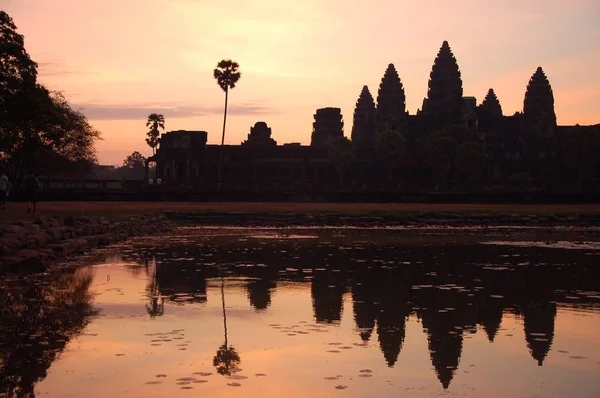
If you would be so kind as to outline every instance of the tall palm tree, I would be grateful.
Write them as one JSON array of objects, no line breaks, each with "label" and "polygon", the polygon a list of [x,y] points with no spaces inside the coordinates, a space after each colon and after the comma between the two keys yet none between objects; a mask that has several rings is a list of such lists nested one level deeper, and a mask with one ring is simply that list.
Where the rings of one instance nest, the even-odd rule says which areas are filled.
[{"label": "tall palm tree", "polygon": [[165,127],[164,122],[165,124],[164,116],[161,114],[153,113],[148,116],[146,126],[150,128],[147,134],[146,142],[152,149],[155,155],[155,150],[159,142],[159,129],[164,130]]},{"label": "tall palm tree", "polygon": [[218,64],[213,73],[214,78],[216,79],[218,84],[225,93],[225,101],[224,116],[222,136],[218,172],[218,176],[217,189],[220,189],[222,174],[223,150],[226,124],[228,97],[228,93],[230,89],[233,89],[241,77],[241,72],[238,71],[239,65],[238,63],[231,60],[221,60]]}]

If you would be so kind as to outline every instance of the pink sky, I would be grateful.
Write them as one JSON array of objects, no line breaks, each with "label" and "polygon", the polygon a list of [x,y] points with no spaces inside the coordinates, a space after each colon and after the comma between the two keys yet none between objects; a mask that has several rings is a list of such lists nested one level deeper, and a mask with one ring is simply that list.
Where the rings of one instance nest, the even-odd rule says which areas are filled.
[{"label": "pink sky", "polygon": [[12,16],[32,58],[39,63],[40,81],[51,89],[63,91],[73,104],[81,108],[105,139],[97,144],[101,163],[118,164],[135,149],[146,155],[151,153],[145,142],[145,119],[150,112],[164,113],[167,130],[187,129],[209,131],[209,143],[219,143],[224,95],[211,76],[218,60],[231,58],[239,63],[243,78],[231,94],[226,143],[238,144],[248,136],[250,126],[261,119],[269,124],[278,143],[293,142],[309,143],[315,109],[332,105],[343,109],[346,136],[350,134],[353,108],[363,85],[368,85],[374,97],[387,63],[394,63],[406,90],[408,110],[413,114],[421,105],[433,61],[443,40],[448,40],[462,70],[464,93],[482,100],[490,86],[496,91],[506,115],[521,110],[526,84],[538,65],[543,67],[553,87],[558,124],[600,124],[600,3],[596,0],[461,1],[345,0],[260,1],[174,0],[0,0],[0,7]]}]

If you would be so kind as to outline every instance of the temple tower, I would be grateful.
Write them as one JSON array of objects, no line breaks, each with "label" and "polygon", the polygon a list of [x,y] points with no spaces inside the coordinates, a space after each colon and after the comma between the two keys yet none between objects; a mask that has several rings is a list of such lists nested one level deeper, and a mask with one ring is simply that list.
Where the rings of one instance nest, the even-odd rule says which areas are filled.
[{"label": "temple tower", "polygon": [[276,141],[271,138],[271,128],[264,122],[260,121],[256,122],[254,126],[250,128],[250,132],[246,141],[243,141],[241,145],[252,145],[273,146],[277,145]]},{"label": "temple tower", "polygon": [[406,109],[404,88],[396,70],[393,64],[389,64],[380,83],[377,99],[376,122],[376,132],[380,132],[388,130],[401,130],[401,124],[405,115]]},{"label": "temple tower", "polygon": [[536,71],[531,78],[528,84],[524,100],[523,112],[528,124],[537,131],[541,133],[552,133],[556,125],[556,117],[554,109],[554,101],[553,92],[549,82],[541,67],[538,67]]},{"label": "temple tower", "polygon": [[483,102],[478,106],[482,116],[493,118],[501,118],[503,115],[501,106],[499,101],[493,89],[494,88],[490,88]]},{"label": "temple tower", "polygon": [[316,147],[327,147],[330,141],[335,138],[343,136],[343,127],[344,123],[340,108],[333,108],[329,107],[329,108],[318,109],[314,116],[313,131],[311,137],[311,146]]},{"label": "temple tower", "polygon": [[500,103],[493,89],[490,88],[483,102],[476,109],[479,121],[479,126],[482,131],[489,133],[497,131],[500,126],[502,126],[502,121],[503,115]]},{"label": "temple tower", "polygon": [[374,100],[366,84],[363,88],[355,106],[351,136],[352,141],[357,145],[362,146],[371,146],[374,142],[376,109]]},{"label": "temple tower", "polygon": [[428,94],[426,99],[423,103],[423,113],[428,116],[433,117],[448,124],[460,123],[462,120],[461,114],[463,103],[463,92],[461,74],[456,60],[447,41],[444,41],[433,64],[428,85]]}]

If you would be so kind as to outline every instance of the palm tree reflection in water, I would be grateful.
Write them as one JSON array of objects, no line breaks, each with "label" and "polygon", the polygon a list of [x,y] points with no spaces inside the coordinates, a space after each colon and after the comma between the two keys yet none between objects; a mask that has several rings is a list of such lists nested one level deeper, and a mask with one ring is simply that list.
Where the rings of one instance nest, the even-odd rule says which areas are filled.
[{"label": "palm tree reflection in water", "polygon": [[162,316],[164,313],[164,304],[165,298],[161,294],[159,285],[157,279],[157,265],[154,255],[150,261],[146,260],[147,271],[152,277],[151,281],[147,288],[148,302],[146,305],[147,313],[153,318],[157,316]]},{"label": "palm tree reflection in water", "polygon": [[229,376],[236,370],[237,366],[241,361],[238,353],[236,352],[234,347],[228,347],[226,313],[224,293],[224,279],[221,274],[221,289],[222,303],[224,326],[224,343],[218,350],[213,359],[213,366],[215,366],[218,373],[225,376]]}]

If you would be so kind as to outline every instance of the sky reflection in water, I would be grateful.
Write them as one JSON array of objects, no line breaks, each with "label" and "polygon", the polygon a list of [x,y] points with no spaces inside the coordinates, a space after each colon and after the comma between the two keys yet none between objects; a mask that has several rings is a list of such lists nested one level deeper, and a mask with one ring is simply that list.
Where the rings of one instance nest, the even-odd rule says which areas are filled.
[{"label": "sky reflection in water", "polygon": [[[444,235],[406,231],[263,231],[204,229],[182,229],[172,236],[138,240],[113,248],[90,259],[96,263],[47,285],[2,294],[0,391],[19,396],[34,388],[37,396],[72,397],[154,397],[195,395],[280,397],[438,395],[504,397],[541,395],[594,397],[600,389],[600,346],[598,339],[600,298],[596,243],[582,245],[582,250],[563,249],[552,241],[598,241],[598,237],[566,232],[541,236],[534,232],[514,234],[501,245],[477,243],[499,241],[498,234]],[[548,248],[507,245],[506,241],[548,241]]]}]

